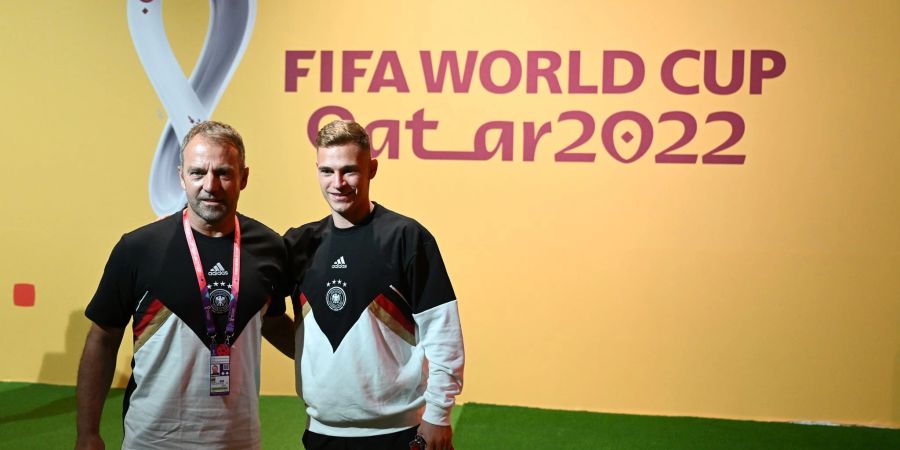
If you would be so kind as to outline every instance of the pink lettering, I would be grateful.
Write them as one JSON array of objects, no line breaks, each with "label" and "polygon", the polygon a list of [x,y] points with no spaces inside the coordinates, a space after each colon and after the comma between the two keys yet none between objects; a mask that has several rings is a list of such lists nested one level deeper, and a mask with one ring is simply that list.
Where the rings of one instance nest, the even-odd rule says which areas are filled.
[{"label": "pink lettering", "polygon": [[[777,77],[784,73],[786,66],[786,60],[784,55],[778,51],[770,50],[751,50],[750,55],[750,94],[762,94],[762,83],[764,79],[772,79]],[[770,61],[772,65],[770,69],[762,69],[766,61]]]},{"label": "pink lettering", "polygon": [[[409,93],[409,88],[396,51],[386,51],[381,54],[369,87],[368,92],[379,92],[382,88],[392,87],[399,92]],[[386,73],[389,68],[395,78],[387,78]]]},{"label": "pink lettering", "polygon": [[320,92],[333,92],[333,51],[327,50],[321,52],[321,56],[322,60],[320,66],[322,73],[320,77]]},{"label": "pink lettering", "polygon": [[[377,158],[386,148],[389,159],[398,159],[399,155],[400,125],[400,120],[388,120],[377,120],[370,123],[365,128],[370,137],[371,154],[373,158]],[[376,133],[381,129],[385,129],[385,136],[381,145],[376,147],[375,142],[376,136],[381,133]]]},{"label": "pink lettering", "polygon": [[284,88],[285,92],[297,92],[298,88],[298,78],[307,76],[309,72],[309,68],[304,68],[298,67],[297,63],[301,60],[307,60],[312,59],[315,55],[315,51],[289,51],[285,51],[285,65]]},{"label": "pink lettering", "polygon": [[373,53],[372,51],[345,51],[342,55],[342,92],[354,92],[355,79],[363,77],[366,73],[366,69],[356,67],[356,61],[362,59],[366,60],[370,59]]},{"label": "pink lettering", "polygon": [[461,73],[456,51],[443,51],[442,50],[436,74],[433,66],[431,52],[427,51],[420,51],[420,57],[422,64],[424,79],[427,92],[432,93],[443,92],[444,81],[449,69],[452,85],[453,93],[468,93],[473,75],[478,53],[477,51],[469,51],[466,53],[465,68]]},{"label": "pink lettering", "polygon": [[[512,161],[513,157],[514,139],[514,123],[509,121],[491,121],[480,126],[476,132],[474,143],[475,154],[488,155],[486,159],[491,157],[500,149],[503,161]],[[487,134],[492,131],[499,131],[497,143],[492,150],[488,150],[487,139]]]},{"label": "pink lettering", "polygon": [[[511,92],[516,89],[521,80],[522,74],[522,67],[518,58],[514,53],[504,50],[497,50],[489,53],[481,61],[479,73],[481,83],[488,92],[499,94],[503,94]],[[509,77],[504,84],[496,84],[493,79],[492,69],[494,62],[501,59],[505,60],[509,67]]]},{"label": "pink lettering", "polygon": [[718,95],[727,95],[732,94],[740,90],[743,82],[744,64],[744,50],[734,50],[732,54],[731,75],[731,79],[727,85],[723,86],[719,85],[717,79],[717,51],[713,50],[708,50],[704,52],[704,84],[707,90]]},{"label": "pink lettering", "polygon": [[574,94],[595,94],[599,91],[596,85],[581,85],[580,77],[581,65],[580,51],[569,51],[569,67],[568,92]]},{"label": "pink lettering", "polygon": [[[544,78],[551,93],[558,94],[562,92],[556,73],[561,65],[561,58],[558,53],[550,51],[530,51],[527,53],[526,86],[526,93],[537,93],[538,78]],[[541,68],[540,61],[547,61],[548,65]]]},{"label": "pink lettering", "polygon": [[539,129],[535,130],[535,122],[525,122],[523,125],[523,161],[534,161],[535,154],[537,146],[541,138],[552,130],[552,126],[550,122],[543,123]]},{"label": "pink lettering", "polygon": [[699,85],[684,86],[676,81],[674,75],[675,66],[681,59],[694,59],[699,61],[700,57],[700,52],[695,50],[689,50],[685,49],[676,51],[672,53],[665,58],[661,67],[661,78],[664,85],[668,90],[676,94],[687,95],[699,94]]},{"label": "pink lettering", "polygon": [[[619,94],[633,92],[642,84],[645,74],[645,70],[643,61],[641,57],[635,53],[628,51],[603,51],[603,70],[602,93]],[[616,60],[623,60],[628,62],[631,67],[631,79],[626,83],[622,85],[615,84],[615,64]]]}]

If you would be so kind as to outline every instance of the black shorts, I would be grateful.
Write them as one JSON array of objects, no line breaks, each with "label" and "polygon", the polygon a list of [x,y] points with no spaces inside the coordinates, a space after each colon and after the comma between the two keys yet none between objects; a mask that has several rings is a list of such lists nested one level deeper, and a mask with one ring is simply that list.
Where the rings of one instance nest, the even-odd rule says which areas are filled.
[{"label": "black shorts", "polygon": [[363,437],[338,437],[323,435],[306,430],[303,435],[302,442],[306,450],[409,450],[409,443],[416,437],[417,426],[409,429],[398,432],[387,434]]}]

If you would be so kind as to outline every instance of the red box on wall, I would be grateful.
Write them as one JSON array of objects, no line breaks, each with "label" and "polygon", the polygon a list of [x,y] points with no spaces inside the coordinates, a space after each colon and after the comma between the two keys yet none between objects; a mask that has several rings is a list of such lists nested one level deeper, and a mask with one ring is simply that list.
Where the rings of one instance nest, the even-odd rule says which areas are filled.
[{"label": "red box on wall", "polygon": [[23,283],[16,283],[13,288],[13,301],[15,306],[29,307],[34,306],[35,300],[35,287],[33,284]]}]

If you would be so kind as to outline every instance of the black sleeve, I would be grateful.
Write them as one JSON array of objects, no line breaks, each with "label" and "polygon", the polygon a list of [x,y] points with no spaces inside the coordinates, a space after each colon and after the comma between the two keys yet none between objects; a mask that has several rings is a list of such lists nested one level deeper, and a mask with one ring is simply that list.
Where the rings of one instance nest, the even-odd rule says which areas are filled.
[{"label": "black sleeve", "polygon": [[290,297],[293,302],[298,284],[295,275],[295,271],[298,264],[296,257],[297,250],[294,248],[296,244],[298,232],[296,228],[290,228],[284,233],[283,238],[287,253],[287,257],[282,284],[285,295]]},{"label": "black sleeve", "polygon": [[285,314],[286,310],[285,302],[285,298],[280,296],[280,294],[274,293],[272,298],[271,298],[269,307],[266,310],[264,317],[277,317]]},{"label": "black sleeve", "polygon": [[436,242],[427,232],[418,242],[415,248],[415,253],[407,264],[406,272],[412,295],[411,302],[414,315],[456,299],[450,280]]},{"label": "black sleeve", "polygon": [[282,271],[281,290],[280,295],[287,297],[293,295],[296,286],[296,282],[293,275],[294,255],[295,249],[292,248],[291,241],[286,233],[283,239],[286,250],[286,258],[283,273]]},{"label": "black sleeve", "polygon": [[277,277],[274,281],[274,285],[272,288],[272,297],[268,308],[265,314],[266,317],[276,317],[285,314],[286,310],[285,299],[291,292],[292,286],[290,277],[288,250],[284,239],[279,237],[280,246],[277,258],[277,265],[279,269]]},{"label": "black sleeve", "polygon": [[306,272],[312,263],[316,251],[324,238],[324,231],[328,225],[328,221],[324,220],[296,228],[291,228],[284,234],[284,239],[287,250],[286,283],[287,294],[293,298],[299,295],[298,287],[301,283]]},{"label": "black sleeve", "polygon": [[92,299],[85,310],[85,316],[98,325],[119,328],[124,328],[130,321],[134,307],[135,298],[134,287],[134,273],[127,245],[123,237],[115,246],[108,260],[98,287]]}]

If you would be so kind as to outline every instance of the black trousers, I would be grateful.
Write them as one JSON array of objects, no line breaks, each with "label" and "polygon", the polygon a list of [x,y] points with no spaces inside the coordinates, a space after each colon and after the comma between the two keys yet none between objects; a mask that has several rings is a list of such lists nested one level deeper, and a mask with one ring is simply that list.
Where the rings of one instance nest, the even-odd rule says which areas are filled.
[{"label": "black trousers", "polygon": [[409,450],[409,443],[415,439],[417,428],[414,427],[409,429],[394,433],[364,437],[338,437],[323,435],[306,430],[303,435],[302,442],[306,450]]}]

